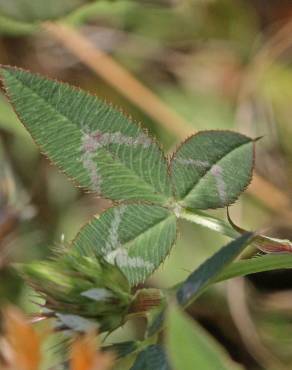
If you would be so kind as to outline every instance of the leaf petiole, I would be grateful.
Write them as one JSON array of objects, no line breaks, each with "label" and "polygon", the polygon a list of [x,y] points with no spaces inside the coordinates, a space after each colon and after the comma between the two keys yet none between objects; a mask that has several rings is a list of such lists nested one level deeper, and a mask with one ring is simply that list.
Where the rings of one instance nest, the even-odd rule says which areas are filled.
[{"label": "leaf petiole", "polygon": [[230,238],[234,239],[241,235],[238,231],[234,230],[231,225],[224,221],[216,217],[208,215],[204,212],[196,210],[196,211],[188,209],[182,209],[179,214],[179,218],[184,219],[212,230],[220,233]]}]

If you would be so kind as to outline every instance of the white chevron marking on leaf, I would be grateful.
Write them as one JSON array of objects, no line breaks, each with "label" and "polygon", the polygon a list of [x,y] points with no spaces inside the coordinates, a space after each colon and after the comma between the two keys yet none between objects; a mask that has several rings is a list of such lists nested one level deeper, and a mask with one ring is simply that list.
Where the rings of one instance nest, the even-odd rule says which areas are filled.
[{"label": "white chevron marking on leaf", "polygon": [[91,190],[92,190],[98,193],[101,193],[101,186],[102,180],[101,176],[99,176],[98,172],[98,168],[94,160],[94,153],[90,152],[84,152],[80,159],[83,165],[83,166],[88,172],[91,182]]},{"label": "white chevron marking on leaf", "polygon": [[120,247],[106,255],[106,260],[110,263],[114,264],[115,263],[120,267],[143,268],[150,271],[154,268],[154,266],[151,262],[147,261],[140,257],[130,257],[127,250],[124,248]]},{"label": "white chevron marking on leaf", "polygon": [[84,126],[82,130],[83,135],[82,138],[81,152],[83,153],[80,159],[84,167],[88,172],[91,182],[92,190],[98,193],[102,192],[101,191],[101,185],[102,181],[101,177],[98,173],[98,168],[94,157],[96,150],[110,144],[114,144],[131,146],[135,147],[139,145],[146,149],[152,144],[151,140],[145,133],[141,133],[136,137],[132,137],[124,135],[120,132],[110,133],[103,133],[98,130],[90,132],[88,127]]},{"label": "white chevron marking on leaf", "polygon": [[223,176],[223,168],[219,165],[213,165],[211,169],[211,172],[214,177],[216,181],[217,188],[219,195],[220,198],[222,202],[222,204],[225,204],[227,196],[226,191],[226,185]]},{"label": "white chevron marking on leaf", "polygon": [[105,246],[102,251],[105,255],[106,255],[111,252],[117,248],[120,248],[121,244],[119,240],[118,230],[122,219],[122,217],[126,209],[126,205],[123,205],[114,209],[114,215],[109,231],[109,236]]},{"label": "white chevron marking on leaf", "polygon": [[208,161],[197,160],[189,159],[178,158],[177,161],[177,162],[182,164],[185,165],[194,165],[198,167],[209,167],[210,165]]},{"label": "white chevron marking on leaf", "polygon": [[136,147],[136,146],[140,145],[144,148],[148,148],[152,143],[150,138],[146,134],[142,133],[135,137],[128,136],[124,135],[120,132],[108,133],[103,133],[98,130],[92,132],[85,126],[83,130],[82,147],[85,152],[94,152],[98,149],[105,146],[110,144],[114,144],[132,146]]},{"label": "white chevron marking on leaf", "polygon": [[[226,202],[226,196],[227,198],[226,190],[226,186],[225,182],[223,178],[223,170],[221,166],[216,164],[211,167],[210,171],[213,176],[214,176],[219,196],[223,204]],[[210,167],[210,163],[207,161],[188,159],[186,159],[180,158],[176,160],[183,165],[194,165],[198,167],[201,167],[206,168]]]}]

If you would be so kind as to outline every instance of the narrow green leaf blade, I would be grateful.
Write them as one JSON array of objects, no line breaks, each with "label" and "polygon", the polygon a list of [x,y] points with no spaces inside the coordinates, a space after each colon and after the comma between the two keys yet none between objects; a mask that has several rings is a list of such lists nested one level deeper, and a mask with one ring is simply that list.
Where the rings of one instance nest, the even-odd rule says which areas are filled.
[{"label": "narrow green leaf blade", "polygon": [[130,370],[170,370],[170,366],[169,366],[167,358],[163,349],[160,345],[151,345],[146,348],[146,349],[139,353],[136,360],[134,364],[131,368]]},{"label": "narrow green leaf blade", "polygon": [[251,243],[255,235],[251,233],[245,233],[244,235],[226,245],[204,262],[192,273],[189,276],[181,285],[177,292],[177,301],[183,306],[189,305],[210,283],[216,279],[216,278],[228,264],[232,262],[242,251],[246,247]]},{"label": "narrow green leaf blade", "polygon": [[20,118],[34,139],[38,143],[45,154],[70,177],[83,187],[88,188],[92,191],[107,198],[120,201],[127,200],[142,200],[160,204],[165,203],[171,195],[171,191],[167,169],[167,162],[157,144],[150,139],[144,131],[119,112],[95,97],[73,88],[68,85],[49,80],[22,70],[8,67],[3,67],[2,72],[3,81],[9,98]]},{"label": "narrow green leaf blade", "polygon": [[215,340],[197,324],[176,307],[171,307],[168,313],[166,339],[166,347],[171,367],[175,370],[192,370],[196,369],[201,370],[236,370],[240,369],[228,356]]},{"label": "narrow green leaf blade", "polygon": [[237,261],[231,264],[224,269],[216,278],[216,282],[219,282],[236,277],[245,276],[251,274],[262,272],[284,269],[292,269],[292,254],[282,253],[284,254],[271,255],[257,256],[249,259]]},{"label": "narrow green leaf blade", "polygon": [[95,218],[88,223],[80,232],[73,242],[73,248],[83,255],[90,256],[103,256],[108,262],[117,264],[127,277],[130,283],[134,285],[144,280],[164,261],[176,239],[176,219],[175,214],[165,208],[159,206],[138,204],[133,204],[129,205],[123,205],[109,209],[102,214],[99,218]]},{"label": "narrow green leaf blade", "polygon": [[234,202],[251,181],[254,159],[254,141],[246,136],[230,131],[203,131],[191,137],[181,145],[173,157],[171,164],[172,177],[176,196],[182,206],[189,208],[198,209],[220,208],[228,205]]}]

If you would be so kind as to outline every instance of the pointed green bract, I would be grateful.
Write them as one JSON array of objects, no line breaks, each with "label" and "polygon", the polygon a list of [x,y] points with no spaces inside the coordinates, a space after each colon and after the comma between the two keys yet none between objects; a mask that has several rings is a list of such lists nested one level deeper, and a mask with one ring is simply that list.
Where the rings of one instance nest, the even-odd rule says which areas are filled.
[{"label": "pointed green bract", "polygon": [[49,80],[18,69],[4,67],[1,72],[8,95],[18,115],[34,139],[40,146],[42,151],[60,168],[80,185],[104,197],[114,200],[142,200],[162,204],[171,196],[171,192],[167,170],[167,162],[157,144],[150,139],[144,131],[119,112],[95,97],[73,88],[68,85]]},{"label": "pointed green bract", "polygon": [[254,158],[254,143],[252,139],[234,132],[224,131],[202,131],[190,138],[180,146],[173,158],[171,164],[172,181],[174,185],[176,197],[182,206],[197,209],[220,208],[233,203],[247,186],[251,180]]},{"label": "pointed green bract", "polygon": [[238,370],[242,367],[237,366],[229,357],[223,348],[221,348],[207,332],[176,307],[172,307],[169,311],[166,326],[166,347],[168,356],[170,360],[171,369],[178,370]]},{"label": "pointed green bract", "polygon": [[95,218],[83,227],[73,243],[73,248],[81,254],[88,256],[102,256],[109,262],[117,265],[124,273],[127,277],[130,283],[134,285],[144,280],[164,261],[176,239],[176,218],[174,213],[160,206],[137,204],[123,205],[109,209],[102,214],[99,218]]},{"label": "pointed green bract", "polygon": [[[87,330],[91,323],[87,320],[93,320],[93,324],[98,325],[100,331],[110,331],[115,329],[124,323],[132,298],[128,281],[118,267],[108,263],[102,259],[93,258],[78,255],[75,251],[70,250],[64,255],[52,260],[32,262],[27,264],[18,266],[19,270],[29,283],[45,300],[44,306],[51,314],[58,318],[58,324],[79,331]],[[100,292],[93,297],[92,292]]]},{"label": "pointed green bract", "polygon": [[251,233],[245,233],[244,235],[226,245],[204,262],[192,273],[189,276],[181,285],[177,292],[177,301],[183,306],[189,305],[210,283],[214,281],[227,265],[233,261],[252,241],[255,235]]}]

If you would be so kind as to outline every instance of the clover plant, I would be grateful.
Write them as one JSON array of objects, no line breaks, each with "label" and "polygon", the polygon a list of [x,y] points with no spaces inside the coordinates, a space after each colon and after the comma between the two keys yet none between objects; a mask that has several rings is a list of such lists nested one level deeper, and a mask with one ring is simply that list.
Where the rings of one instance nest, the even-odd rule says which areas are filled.
[{"label": "clover plant", "polygon": [[[61,251],[51,260],[30,263],[17,267],[32,286],[46,300],[43,315],[56,318],[56,326],[71,333],[82,332],[96,326],[100,332],[110,332],[122,325],[134,315],[146,317],[148,322],[144,341],[115,344],[114,348],[121,357],[136,352],[137,356],[132,369],[194,369],[220,369],[235,368],[217,346],[205,340],[208,335],[181,311],[190,305],[210,284],[233,277],[260,271],[292,267],[291,255],[275,254],[233,262],[249,244],[253,243],[264,252],[289,252],[292,243],[246,232],[234,224],[217,219],[204,210],[227,207],[235,202],[251,181],[255,158],[256,139],[231,131],[202,131],[191,136],[179,146],[170,158],[166,157],[158,143],[143,129],[128,117],[96,97],[63,83],[56,82],[20,69],[2,66],[1,74],[6,92],[18,116],[44,154],[78,186],[99,196],[112,200],[114,205],[87,223],[79,232],[68,249]],[[229,236],[234,239],[208,259],[183,282],[177,286],[164,290],[143,287],[143,283],[166,260],[178,238],[178,219],[186,219]],[[180,340],[187,343],[197,343],[195,353],[186,345],[178,357],[173,350]],[[166,326],[166,330],[164,347],[158,343],[158,333]]]}]

